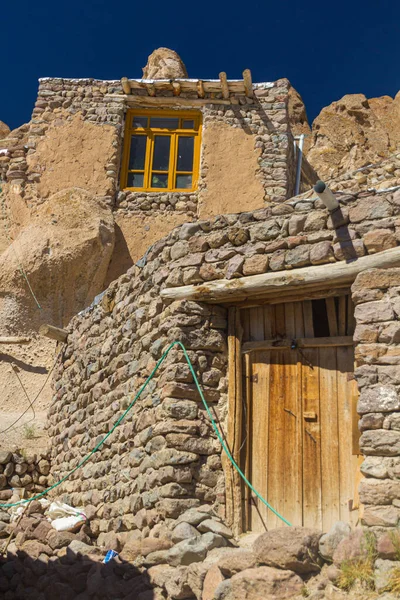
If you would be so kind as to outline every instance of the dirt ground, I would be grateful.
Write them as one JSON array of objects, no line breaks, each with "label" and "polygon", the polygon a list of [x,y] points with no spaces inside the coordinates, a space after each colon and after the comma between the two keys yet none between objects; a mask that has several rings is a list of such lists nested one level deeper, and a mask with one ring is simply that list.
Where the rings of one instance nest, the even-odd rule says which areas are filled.
[{"label": "dirt ground", "polygon": [[[1,388],[0,419],[0,448],[8,449],[25,448],[36,452],[45,450],[48,440],[45,428],[47,410],[50,404],[52,394],[50,373],[56,357],[55,342],[42,338],[37,338],[26,344],[0,344],[0,380],[2,384]],[[11,425],[24,413],[25,413],[15,426]],[[35,414],[30,407],[30,402],[34,402],[33,406]]]}]

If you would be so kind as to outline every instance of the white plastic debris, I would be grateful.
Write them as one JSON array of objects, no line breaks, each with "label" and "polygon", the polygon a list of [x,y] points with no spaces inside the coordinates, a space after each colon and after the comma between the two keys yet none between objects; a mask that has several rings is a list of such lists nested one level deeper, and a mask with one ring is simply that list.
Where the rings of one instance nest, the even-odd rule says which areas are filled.
[{"label": "white plastic debris", "polygon": [[76,509],[67,504],[57,501],[55,501],[50,504],[46,514],[51,523],[52,527],[58,531],[68,531],[73,532],[82,525],[82,523],[88,519],[82,509]]}]

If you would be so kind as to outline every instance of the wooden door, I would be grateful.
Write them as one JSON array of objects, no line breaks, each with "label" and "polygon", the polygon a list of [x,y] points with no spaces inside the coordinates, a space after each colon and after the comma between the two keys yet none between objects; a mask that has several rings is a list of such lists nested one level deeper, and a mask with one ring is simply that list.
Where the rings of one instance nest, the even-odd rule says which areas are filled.
[{"label": "wooden door", "polygon": [[[356,399],[356,387],[353,376],[354,358],[352,335],[348,335],[353,329],[353,310],[348,297],[319,301],[313,306],[312,301],[286,303],[242,310],[244,368],[247,415],[246,423],[247,445],[246,469],[253,486],[292,524],[319,528],[326,531],[337,519],[354,523],[353,504],[357,463],[353,438],[354,410]],[[247,530],[262,531],[283,525],[281,521],[251,493],[246,498]]]}]

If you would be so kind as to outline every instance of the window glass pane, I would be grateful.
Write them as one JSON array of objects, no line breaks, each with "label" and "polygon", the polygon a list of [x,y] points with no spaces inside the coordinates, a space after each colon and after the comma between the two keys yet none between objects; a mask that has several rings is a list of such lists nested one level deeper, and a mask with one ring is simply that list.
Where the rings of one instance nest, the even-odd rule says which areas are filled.
[{"label": "window glass pane", "polygon": [[129,163],[128,170],[140,170],[144,169],[145,163],[146,142],[147,140],[146,136],[131,136],[131,141]]},{"label": "window glass pane", "polygon": [[143,117],[135,116],[133,118],[133,127],[139,127],[143,128],[147,127],[147,117]]},{"label": "window glass pane", "polygon": [[194,129],[194,120],[188,120],[184,119],[182,122],[182,128],[187,129]]},{"label": "window glass pane", "polygon": [[169,167],[170,145],[171,140],[170,136],[155,136],[154,141],[153,163],[152,170],[168,171]]},{"label": "window glass pane", "polygon": [[192,175],[177,175],[176,178],[176,188],[179,189],[187,189],[192,187]]},{"label": "window glass pane", "polygon": [[150,127],[158,128],[173,129],[177,129],[179,125],[179,119],[177,118],[154,117],[153,117],[151,118],[150,119]]},{"label": "window glass pane", "polygon": [[178,171],[192,171],[193,167],[194,138],[195,137],[179,137],[178,144],[177,170]]},{"label": "window glass pane", "polygon": [[167,188],[168,186],[168,174],[153,174],[152,176],[151,183],[151,187],[154,188]]},{"label": "window glass pane", "polygon": [[128,173],[127,187],[135,187],[140,188],[144,187],[144,174],[142,173]]}]

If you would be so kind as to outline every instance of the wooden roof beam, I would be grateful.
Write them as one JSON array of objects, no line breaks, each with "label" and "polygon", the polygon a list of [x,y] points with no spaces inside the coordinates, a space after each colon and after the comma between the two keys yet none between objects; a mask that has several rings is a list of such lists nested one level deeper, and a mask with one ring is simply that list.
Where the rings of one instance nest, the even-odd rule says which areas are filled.
[{"label": "wooden roof beam", "polygon": [[166,288],[161,291],[161,296],[166,299],[177,300],[187,299],[211,302],[234,302],[259,295],[259,297],[279,294],[284,297],[285,292],[297,289],[303,292],[308,289],[315,289],[353,283],[357,275],[364,270],[374,268],[386,268],[400,266],[400,246],[375,254],[365,256],[349,262],[341,261],[327,265],[313,266],[277,272],[271,272],[229,280],[224,279],[207,282],[199,285],[191,285],[172,288]]},{"label": "wooden roof beam", "polygon": [[196,88],[197,86],[197,93],[199,98],[205,98],[205,93],[204,84],[202,80],[199,80],[197,83]]},{"label": "wooden roof beam", "polygon": [[176,96],[180,96],[181,92],[181,85],[179,82],[173,81],[172,82],[173,95]]},{"label": "wooden roof beam", "polygon": [[243,76],[245,91],[246,96],[249,97],[253,97],[253,91],[252,78],[250,69],[245,69],[243,72]]},{"label": "wooden roof beam", "polygon": [[128,95],[131,93],[131,86],[127,77],[122,77],[121,79],[121,83],[124,93]]},{"label": "wooden roof beam", "polygon": [[225,72],[219,72],[219,77],[221,85],[222,94],[224,99],[229,99],[229,89],[228,85],[227,76]]}]

